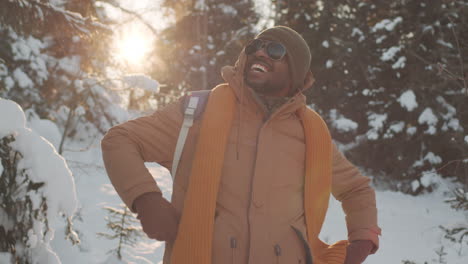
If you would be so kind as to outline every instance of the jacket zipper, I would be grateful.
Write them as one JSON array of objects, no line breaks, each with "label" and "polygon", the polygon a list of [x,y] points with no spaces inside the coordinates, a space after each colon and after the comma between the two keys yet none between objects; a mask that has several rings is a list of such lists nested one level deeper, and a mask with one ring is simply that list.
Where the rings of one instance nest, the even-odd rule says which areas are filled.
[{"label": "jacket zipper", "polygon": [[236,263],[235,260],[235,251],[237,247],[237,242],[236,238],[232,237],[231,237],[230,241],[231,251],[231,264],[235,264]]},{"label": "jacket zipper", "polygon": [[[248,216],[247,227],[248,238],[247,241],[247,263],[250,263],[250,241],[251,231],[250,216],[250,212],[252,204],[253,184],[254,178],[254,174],[251,178],[250,185],[249,204],[247,218]],[[255,157],[257,157],[258,153],[259,136],[266,123],[274,117],[279,111],[281,109],[292,102],[296,100],[294,99],[292,100],[290,99],[279,108],[277,109],[272,113],[268,111],[263,111],[265,112],[265,116],[262,120],[263,122],[258,135],[257,140]],[[256,164],[257,158],[255,158],[254,165],[254,173],[256,168]],[[280,249],[280,255],[281,253],[281,247]],[[263,107],[265,107],[264,104]],[[238,141],[237,144],[239,143]]]}]

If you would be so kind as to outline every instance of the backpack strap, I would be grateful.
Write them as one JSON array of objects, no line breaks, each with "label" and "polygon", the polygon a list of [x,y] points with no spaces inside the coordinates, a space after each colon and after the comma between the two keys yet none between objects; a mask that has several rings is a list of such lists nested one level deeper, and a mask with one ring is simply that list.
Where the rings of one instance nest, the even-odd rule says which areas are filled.
[{"label": "backpack strap", "polygon": [[198,120],[201,116],[204,110],[209,96],[211,91],[209,90],[203,90],[199,91],[194,91],[189,93],[184,99],[183,108],[184,118],[179,135],[176,146],[173,159],[171,174],[174,181],[180,159],[185,143],[189,130],[192,125],[194,120]]}]

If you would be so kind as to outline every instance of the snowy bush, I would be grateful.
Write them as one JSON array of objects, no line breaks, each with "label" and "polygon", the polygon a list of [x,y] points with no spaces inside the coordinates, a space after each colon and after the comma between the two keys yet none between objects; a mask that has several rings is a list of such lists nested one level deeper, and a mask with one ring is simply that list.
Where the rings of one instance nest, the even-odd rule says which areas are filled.
[{"label": "snowy bush", "polygon": [[7,113],[0,120],[0,158],[1,162],[0,171],[0,238],[0,252],[7,252],[18,263],[61,263],[49,244],[54,236],[54,231],[51,227],[60,217],[71,217],[75,211],[77,202],[74,181],[65,161],[50,143],[30,129],[25,127],[26,121],[25,115],[19,105],[11,101],[0,98],[0,113]]}]

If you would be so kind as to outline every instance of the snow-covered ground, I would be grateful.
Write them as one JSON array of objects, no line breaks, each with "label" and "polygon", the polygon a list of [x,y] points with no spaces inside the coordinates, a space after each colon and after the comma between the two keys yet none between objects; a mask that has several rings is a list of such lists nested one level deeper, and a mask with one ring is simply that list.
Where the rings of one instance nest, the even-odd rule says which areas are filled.
[{"label": "snow-covered ground", "polygon": [[[405,259],[418,264],[429,263],[468,264],[468,246],[453,243],[444,238],[444,232],[438,227],[442,225],[447,227],[460,222],[466,222],[468,218],[463,212],[457,212],[444,202],[445,193],[450,189],[450,184],[446,181],[440,181],[440,187],[434,193],[415,197],[399,193],[387,191],[377,191],[377,199],[379,211],[379,221],[382,231],[380,250],[376,254],[369,257],[365,263],[392,264],[402,263]],[[76,263],[116,263],[114,258],[109,258],[108,251],[117,247],[117,241],[111,241],[97,236],[97,232],[105,232],[106,228],[105,218],[107,214],[103,207],[108,206],[118,207],[121,202],[109,181],[102,163],[99,143],[97,140],[87,151],[77,151],[81,145],[68,144],[64,155],[74,175],[79,203],[78,215],[74,221],[75,227],[80,233],[82,241],[80,246],[71,248],[63,238],[63,225],[56,227],[56,236],[51,244],[61,259],[63,263],[71,264]],[[161,263],[164,247],[163,243],[153,240],[142,238],[138,244],[132,248],[126,250],[124,257],[126,263]],[[346,230],[344,218],[339,202],[332,199],[330,209],[320,237],[325,241],[331,242],[346,238]],[[171,191],[171,179],[168,171],[156,165],[149,165],[151,171],[164,192],[164,196],[169,199]],[[436,252],[441,250],[442,246],[445,254],[441,263]]]}]

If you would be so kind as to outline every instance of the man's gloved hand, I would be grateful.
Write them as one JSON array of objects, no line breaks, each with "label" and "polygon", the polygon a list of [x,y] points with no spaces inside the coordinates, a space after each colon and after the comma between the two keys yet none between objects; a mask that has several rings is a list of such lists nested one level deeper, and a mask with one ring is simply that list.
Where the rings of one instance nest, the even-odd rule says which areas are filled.
[{"label": "man's gloved hand", "polygon": [[143,230],[148,236],[150,238],[162,241],[174,241],[176,237],[177,233],[180,216],[172,204],[162,197],[162,194],[158,192],[149,192],[151,193],[146,193],[136,198],[133,205],[138,214],[137,218],[140,220]]},{"label": "man's gloved hand", "polygon": [[368,240],[358,240],[352,242],[348,245],[347,250],[346,256],[344,264],[361,264],[367,257],[371,252],[371,251],[374,247],[374,243],[372,241]]}]

